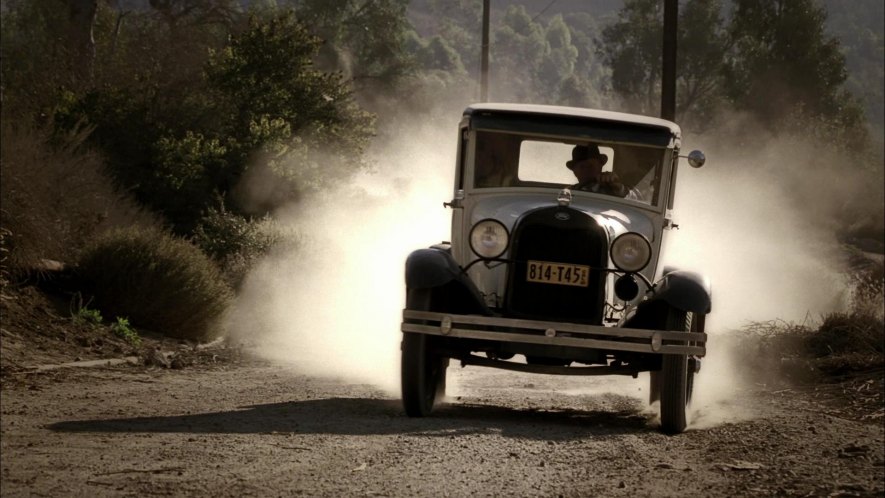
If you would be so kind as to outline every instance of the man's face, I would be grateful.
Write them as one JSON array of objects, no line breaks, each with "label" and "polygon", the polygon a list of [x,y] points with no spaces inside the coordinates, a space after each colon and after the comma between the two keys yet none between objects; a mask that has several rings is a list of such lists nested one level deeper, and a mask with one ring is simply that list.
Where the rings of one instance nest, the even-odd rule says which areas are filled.
[{"label": "man's face", "polygon": [[591,157],[591,158],[578,161],[575,163],[572,169],[579,183],[592,182],[597,182],[603,166],[601,160],[597,157]]}]

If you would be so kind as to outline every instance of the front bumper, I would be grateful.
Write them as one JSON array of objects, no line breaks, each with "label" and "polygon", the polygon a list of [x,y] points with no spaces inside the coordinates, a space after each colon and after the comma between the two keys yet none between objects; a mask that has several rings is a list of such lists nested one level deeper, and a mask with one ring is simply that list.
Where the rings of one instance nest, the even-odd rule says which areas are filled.
[{"label": "front bumper", "polygon": [[472,315],[463,315],[433,312],[416,311],[405,309],[401,331],[458,338],[585,348],[592,349],[645,353],[690,355],[700,357],[705,355],[706,334],[697,332],[645,330],[570,323],[529,320]]}]

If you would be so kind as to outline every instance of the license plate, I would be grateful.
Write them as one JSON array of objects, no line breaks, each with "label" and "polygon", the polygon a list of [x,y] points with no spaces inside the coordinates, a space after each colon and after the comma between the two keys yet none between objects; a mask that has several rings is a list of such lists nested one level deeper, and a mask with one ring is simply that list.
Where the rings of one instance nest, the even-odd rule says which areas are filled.
[{"label": "license plate", "polygon": [[527,281],[532,282],[584,287],[588,286],[590,266],[588,266],[560,263],[528,260],[527,277]]}]

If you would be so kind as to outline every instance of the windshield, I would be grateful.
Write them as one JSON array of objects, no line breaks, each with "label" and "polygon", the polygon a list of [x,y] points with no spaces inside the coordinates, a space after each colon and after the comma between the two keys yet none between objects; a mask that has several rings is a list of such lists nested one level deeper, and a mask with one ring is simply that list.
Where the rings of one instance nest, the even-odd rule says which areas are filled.
[{"label": "windshield", "polygon": [[570,188],[620,197],[649,204],[657,203],[663,161],[667,148],[595,141],[558,140],[498,132],[478,130],[476,135],[474,187],[478,188],[533,187]]}]

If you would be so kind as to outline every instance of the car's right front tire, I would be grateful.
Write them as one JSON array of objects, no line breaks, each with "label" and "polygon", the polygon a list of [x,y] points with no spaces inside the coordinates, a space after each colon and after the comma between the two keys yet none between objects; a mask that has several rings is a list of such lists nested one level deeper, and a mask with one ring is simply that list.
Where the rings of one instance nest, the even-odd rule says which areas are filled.
[{"label": "car's right front tire", "polygon": [[[439,355],[433,348],[433,337],[425,334],[408,332],[404,332],[401,347],[401,384],[403,405],[407,415],[411,417],[422,417],[430,415],[436,403],[445,396],[445,382],[448,359]],[[432,294],[431,289],[408,289],[406,309],[418,311],[430,311]]]}]

